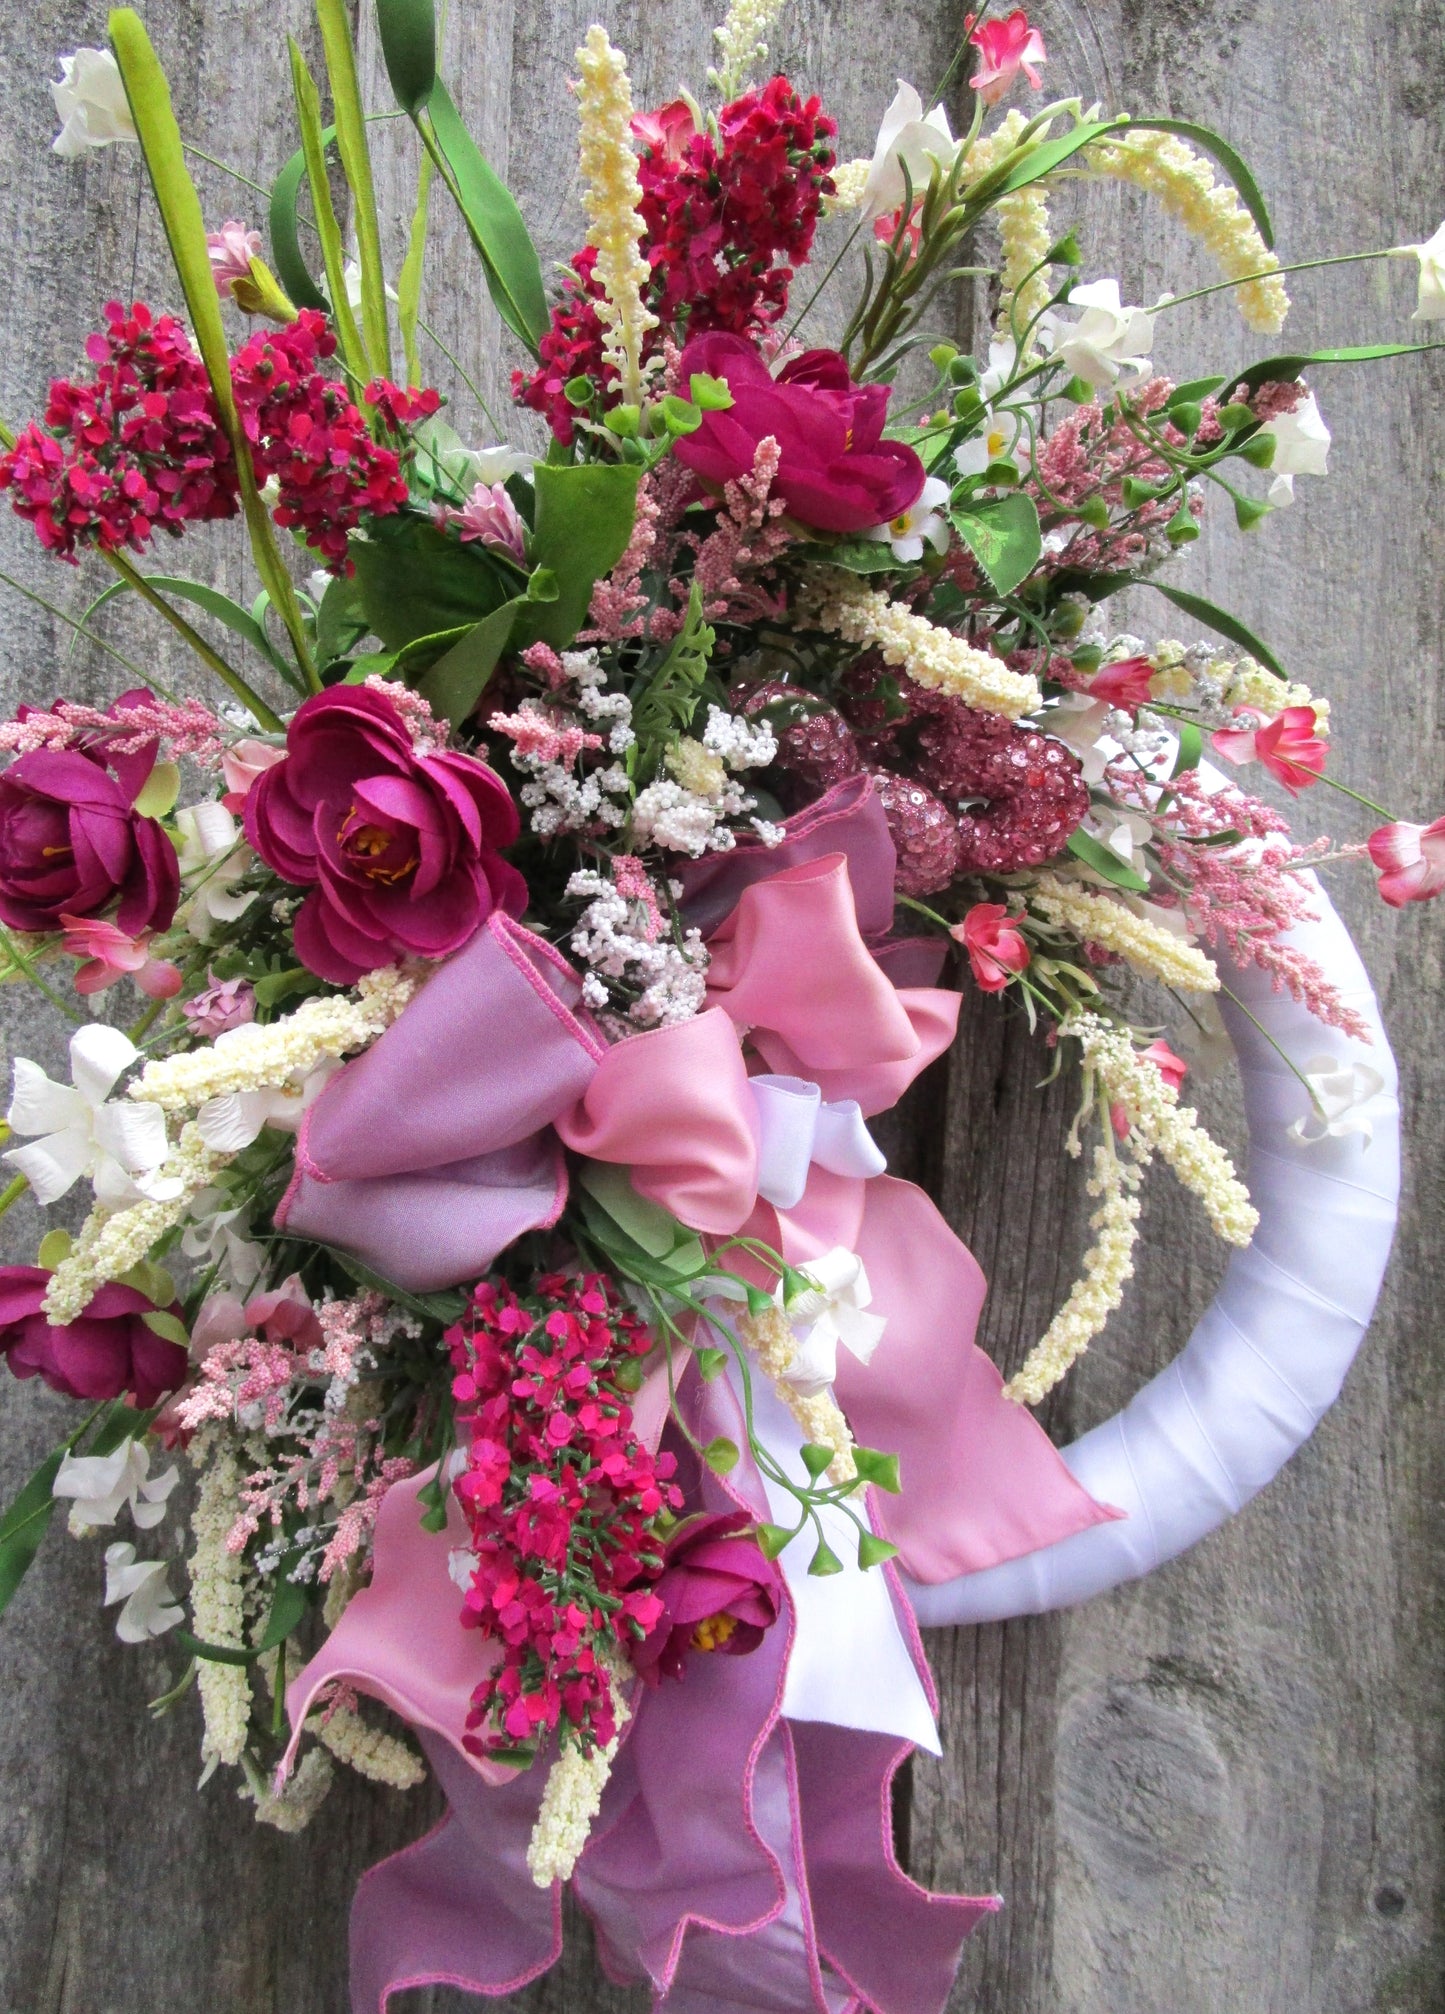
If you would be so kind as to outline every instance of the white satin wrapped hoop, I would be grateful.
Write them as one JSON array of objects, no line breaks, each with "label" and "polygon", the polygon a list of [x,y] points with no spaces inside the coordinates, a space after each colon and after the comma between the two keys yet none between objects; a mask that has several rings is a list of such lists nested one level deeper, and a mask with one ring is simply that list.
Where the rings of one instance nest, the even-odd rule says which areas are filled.
[{"label": "white satin wrapped hoop", "polygon": [[[1128,1514],[1029,1555],[940,1585],[907,1584],[921,1624],[976,1624],[1070,1606],[1154,1570],[1221,1525],[1271,1480],[1334,1403],[1372,1317],[1398,1221],[1400,1124],[1396,1068],[1366,971],[1343,923],[1317,884],[1312,894],[1320,918],[1286,939],[1313,958],[1372,1029],[1370,1046],[1327,1029],[1258,970],[1220,966],[1226,983],[1266,1032],[1227,1000],[1222,1010],[1239,1062],[1250,1143],[1248,1181],[1261,1220],[1251,1247],[1233,1257],[1220,1291],[1179,1356],[1121,1411],[1062,1451],[1065,1463],[1092,1495]],[[1316,1072],[1326,1055],[1365,1092],[1344,1124],[1310,1140],[1310,1097],[1268,1038],[1302,1071]]]}]

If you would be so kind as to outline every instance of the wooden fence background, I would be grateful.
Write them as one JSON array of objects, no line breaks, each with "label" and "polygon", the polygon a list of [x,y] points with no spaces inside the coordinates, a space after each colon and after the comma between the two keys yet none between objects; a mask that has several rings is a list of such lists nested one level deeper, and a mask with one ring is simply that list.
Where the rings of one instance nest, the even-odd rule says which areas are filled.
[{"label": "wooden fence background", "polygon": [[[1442,1407],[1437,1345],[1441,1240],[1440,914],[1386,915],[1360,873],[1340,897],[1366,948],[1404,1064],[1412,1175],[1408,1210],[1381,1316],[1341,1404],[1283,1479],[1225,1531],[1156,1577],[1067,1616],[933,1637],[947,1754],[915,1763],[902,1816],[911,1868],[924,1881],[1005,1894],[1008,1907],[969,1947],[952,2008],[990,2014],[1436,2014],[1445,2003],[1441,1942]],[[144,1713],[174,1661],[166,1648],[121,1649],[99,1607],[101,1551],[54,1535],[0,1633],[0,2007],[26,2014],[341,2014],[347,1904],[361,1869],[426,1827],[433,1802],[345,1784],[299,1842],[256,1827],[224,1781],[194,1795],[198,1728],[188,1707],[155,1724]],[[1445,209],[1445,69],[1439,0],[1041,0],[1052,91],[1214,122],[1243,147],[1269,193],[1285,257],[1428,237]],[[1333,693],[1343,770],[1372,795],[1427,817],[1441,807],[1442,369],[1432,360],[1317,375],[1336,442],[1329,481],[1301,481],[1299,506],[1247,540],[1217,523],[1176,575],[1249,619],[1316,689]],[[177,301],[135,152],[120,148],[69,167],[48,153],[55,53],[104,39],[99,0],[2,0],[0,31],[0,408],[12,422],[38,408],[111,294]],[[929,1181],[994,1281],[984,1339],[1011,1368],[1067,1286],[1079,1246],[1076,1184],[1060,1153],[1065,1103],[1033,1092],[1039,1057],[1019,1026],[975,999],[958,1048],[905,1120],[897,1164]],[[714,5],[702,0],[450,0],[446,68],[457,96],[552,260],[580,241],[568,69],[595,13],[631,55],[639,104],[658,103],[705,70]],[[282,30],[296,31],[320,68],[305,0],[153,0],[143,7],[194,143],[264,185],[293,146]],[[840,116],[844,156],[866,151],[899,74],[926,88],[946,69],[964,25],[961,0],[792,0],[774,55]],[[1054,1407],[1049,1424],[1066,1438],[1110,1412],[1180,1345],[1218,1270],[1194,1213],[1160,1185],[1148,1210],[1151,1253],[1124,1314]],[[1214,277],[1172,225],[1132,197],[1083,190],[1091,275],[1116,271],[1132,301]],[[116,689],[106,662],[42,609],[0,588],[3,702]],[[1289,347],[1406,335],[1410,272],[1377,265],[1300,277]],[[506,424],[507,354],[458,234],[439,207],[427,311]],[[1224,297],[1161,320],[1156,356],[1178,378],[1257,355]],[[544,2014],[619,2014],[642,2003],[601,1983],[580,1928],[561,1967],[507,2007]],[[6,1493],[57,1437],[61,1403],[5,1380],[0,1435]],[[0,527],[0,568],[73,613],[98,585],[50,564],[8,514]],[[167,635],[130,610],[103,615],[106,632],[173,681],[182,673]],[[208,215],[261,217],[261,197],[199,163]],[[54,1067],[62,1034],[8,1000],[11,1039]],[[382,184],[399,215],[410,209],[410,154],[389,128]],[[185,560],[239,591],[234,555],[189,538]],[[1366,826],[1315,791],[1303,814],[1359,838]],[[6,1225],[12,1257],[31,1256],[37,1213],[22,1203]],[[455,1994],[406,1996],[415,2014],[460,2014]],[[374,104],[389,106],[361,0]]]}]

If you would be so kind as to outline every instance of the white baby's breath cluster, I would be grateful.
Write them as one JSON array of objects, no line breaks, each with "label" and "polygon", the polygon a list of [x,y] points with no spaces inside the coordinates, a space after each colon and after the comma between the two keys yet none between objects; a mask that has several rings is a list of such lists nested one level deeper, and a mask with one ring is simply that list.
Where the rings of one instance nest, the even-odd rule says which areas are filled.
[{"label": "white baby's breath cluster", "polygon": [[766,62],[769,52],[765,38],[782,10],[785,0],[732,0],[723,23],[713,32],[718,51],[718,66],[708,70],[708,81],[725,100],[735,97],[747,84],[756,67]]},{"label": "white baby's breath cluster", "polygon": [[338,1058],[369,1046],[398,1017],[423,982],[419,971],[391,965],[363,977],[354,993],[307,1000],[291,1014],[267,1025],[249,1023],[221,1034],[212,1045],[150,1062],[128,1092],[133,1098],[152,1101],[171,1113],[194,1110],[217,1097],[283,1086],[311,1071],[324,1060]]},{"label": "white baby's breath cluster", "polygon": [[1018,719],[1038,708],[1041,696],[1036,679],[1013,671],[996,658],[848,574],[835,569],[820,569],[820,585],[802,598],[800,618],[862,649],[877,649],[886,663],[905,672],[917,685],[958,697],[973,707]]},{"label": "white baby's breath cluster", "polygon": [[[702,739],[682,735],[667,749],[668,776],[655,779],[639,793],[632,811],[632,832],[638,842],[696,858],[709,851],[729,851],[736,845],[736,835],[730,822],[745,819],[756,803],[735,780],[732,772],[769,764],[777,753],[776,735],[769,724],[732,716],[713,705]],[[753,820],[754,830],[770,845],[782,836],[767,821]]]},{"label": "white baby's breath cluster", "polygon": [[595,305],[604,330],[604,360],[617,372],[624,403],[640,404],[643,386],[642,349],[647,332],[657,326],[657,318],[645,305],[643,297],[651,272],[639,246],[646,230],[639,212],[642,194],[630,132],[634,110],[625,58],[611,43],[604,29],[594,23],[576,54],[579,70],[580,160],[589,227],[588,242],[597,249],[596,278],[603,292]]},{"label": "white baby's breath cluster", "polygon": [[1236,301],[1248,327],[1262,334],[1276,334],[1282,329],[1290,307],[1289,296],[1276,270],[1280,262],[1267,246],[1232,185],[1218,182],[1211,163],[1173,133],[1128,128],[1112,132],[1085,150],[1085,163],[1093,172],[1126,181],[1155,196],[1212,254],[1225,278],[1236,281]]},{"label": "white baby's breath cluster", "polygon": [[[204,1433],[191,1443],[190,1456],[201,1477],[192,1522],[194,1547],[188,1564],[192,1625],[200,1641],[224,1648],[245,1648],[244,1561],[230,1551],[226,1542],[238,1510],[241,1475],[235,1454],[225,1441]],[[247,1667],[211,1659],[199,1659],[198,1680],[204,1720],[202,1755],[207,1767],[238,1764],[245,1749],[251,1708],[251,1681]]]},{"label": "white baby's breath cluster", "polygon": [[518,794],[529,811],[531,828],[539,837],[550,839],[564,833],[617,829],[626,822],[631,783],[624,766],[615,763],[579,776],[573,768],[513,750],[511,759],[518,768],[531,773]]},{"label": "white baby's breath cluster", "polygon": [[631,1716],[624,1686],[631,1670],[616,1653],[604,1649],[598,1654],[606,1669],[616,1725],[612,1740],[584,1755],[576,1746],[565,1745],[550,1769],[526,1855],[532,1879],[539,1888],[570,1879],[588,1839],[626,1725]]},{"label": "white baby's breath cluster", "polygon": [[1140,1208],[1138,1169],[1106,1145],[1096,1146],[1087,1192],[1101,1201],[1088,1220],[1096,1236],[1084,1258],[1081,1275],[1045,1333],[1019,1371],[1004,1387],[1005,1397],[1022,1404],[1038,1404],[1064,1376],[1122,1302],[1124,1288],[1133,1273],[1133,1258]]},{"label": "white baby's breath cluster", "polygon": [[640,900],[619,890],[614,881],[594,869],[574,872],[567,885],[568,897],[587,902],[570,938],[572,953],[586,969],[583,1002],[596,1012],[617,1015],[637,1028],[670,1025],[692,1019],[705,1005],[708,957],[699,930],[689,928],[678,942],[665,926],[659,927]]},{"label": "white baby's breath cluster", "polygon": [[1218,991],[1220,981],[1212,961],[1198,948],[1144,916],[1140,916],[1115,897],[1090,890],[1055,873],[1044,873],[1028,888],[1028,901],[1047,921],[1126,959],[1136,970],[1169,986],[1195,993]]}]

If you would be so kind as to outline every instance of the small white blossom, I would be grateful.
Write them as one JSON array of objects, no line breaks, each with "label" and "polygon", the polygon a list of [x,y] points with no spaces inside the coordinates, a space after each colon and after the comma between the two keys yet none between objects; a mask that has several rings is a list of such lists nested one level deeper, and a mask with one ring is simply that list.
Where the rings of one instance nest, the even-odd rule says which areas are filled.
[{"label": "small white blossom", "polygon": [[925,114],[921,96],[915,88],[900,80],[894,99],[883,117],[860,207],[865,218],[877,219],[896,211],[906,202],[909,183],[916,200],[924,197],[936,168],[946,174],[953,167],[960,143],[953,138],[945,110],[938,104]]},{"label": "small white blossom", "polygon": [[1368,1065],[1346,1063],[1326,1054],[1310,1059],[1304,1071],[1313,1099],[1312,1111],[1288,1127],[1288,1137],[1299,1144],[1313,1146],[1327,1139],[1359,1135],[1366,1146],[1373,1139],[1373,1120],[1367,1108],[1383,1089],[1384,1079],[1380,1073]]},{"label": "small white blossom", "polygon": [[235,883],[245,874],[253,859],[231,812],[217,800],[179,809],[174,818],[183,839],[178,864],[188,895],[183,914],[188,932],[201,943],[212,942],[216,925],[235,922],[256,899],[255,891],[239,894],[232,892]]},{"label": "small white blossom", "polygon": [[[215,1153],[236,1154],[250,1145],[266,1127],[285,1133],[296,1133],[306,1110],[319,1097],[329,1079],[341,1066],[338,1058],[328,1057],[304,1073],[296,1072],[281,1086],[224,1093],[204,1102],[198,1110],[196,1123],[203,1142]],[[225,1035],[218,1038],[218,1045],[227,1039]]]},{"label": "small white blossom", "polygon": [[1275,444],[1274,458],[1270,466],[1272,478],[1267,501],[1276,509],[1289,507],[1294,501],[1294,478],[1301,474],[1322,476],[1328,473],[1328,455],[1332,437],[1320,413],[1315,397],[1312,393],[1290,413],[1281,414],[1263,424],[1259,432],[1273,436]]},{"label": "small white blossom", "polygon": [[1126,389],[1147,379],[1153,371],[1149,356],[1153,335],[1153,315],[1141,308],[1122,306],[1117,280],[1110,278],[1072,289],[1070,304],[1086,310],[1078,322],[1069,322],[1051,313],[1041,320],[1040,334],[1052,340],[1054,351],[1073,375],[1099,390]]},{"label": "small white blossom", "polygon": [[68,1522],[72,1535],[79,1537],[100,1526],[113,1525],[122,1509],[128,1506],[137,1529],[151,1529],[164,1518],[167,1500],[179,1477],[174,1464],[155,1478],[149,1477],[150,1451],[142,1440],[132,1437],[106,1456],[65,1454],[52,1486],[52,1497],[73,1500]]},{"label": "small white blossom", "polygon": [[116,58],[110,51],[83,47],[72,54],[59,57],[63,77],[49,86],[62,127],[52,144],[53,152],[67,159],[120,142],[136,142],[137,135]]},{"label": "small white blossom", "polygon": [[138,1060],[139,1052],[121,1031],[95,1023],[77,1031],[70,1044],[73,1087],[53,1083],[35,1063],[21,1057],[14,1060],[14,1090],[6,1120],[14,1133],[35,1137],[33,1144],[8,1150],[2,1158],[26,1178],[38,1202],[49,1205],[65,1195],[82,1175],[91,1178],[98,1204],[112,1211],[148,1198],[160,1202],[177,1193],[174,1185],[157,1174],[168,1153],[164,1113],[158,1104],[128,1100],[106,1102],[121,1074]]},{"label": "small white blossom", "polygon": [[133,1544],[119,1541],[107,1548],[105,1555],[106,1575],[103,1607],[123,1603],[116,1627],[116,1635],[123,1643],[136,1644],[164,1633],[183,1621],[183,1610],[173,1602],[166,1578],[166,1565],[160,1561],[138,1561]]},{"label": "small white blossom", "polygon": [[744,717],[729,715],[716,706],[710,706],[707,723],[702,738],[704,747],[721,759],[729,770],[739,770],[767,766],[774,761],[777,751],[776,734],[767,721],[751,721]]},{"label": "small white blossom", "polygon": [[913,563],[922,559],[925,543],[931,544],[938,553],[946,552],[949,540],[949,527],[937,507],[948,502],[951,494],[950,486],[939,478],[928,477],[919,496],[912,505],[889,521],[867,530],[862,536],[874,542],[889,542],[895,559],[902,563]]},{"label": "small white blossom", "polygon": [[1392,257],[1416,257],[1419,262],[1417,306],[1411,320],[1418,323],[1445,319],[1445,223],[1442,223],[1432,237],[1423,243],[1392,248]]}]

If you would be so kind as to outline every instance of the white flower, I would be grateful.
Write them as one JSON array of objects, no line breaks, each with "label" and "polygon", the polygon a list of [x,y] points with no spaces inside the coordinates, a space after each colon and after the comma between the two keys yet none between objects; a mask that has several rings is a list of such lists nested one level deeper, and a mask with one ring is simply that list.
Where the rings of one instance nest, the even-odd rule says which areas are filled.
[{"label": "white flower", "polygon": [[50,85],[57,115],[63,123],[51,149],[66,160],[121,141],[134,142],[138,139],[115,55],[109,51],[82,47],[71,55],[60,56],[62,79]]},{"label": "white flower", "polygon": [[174,1464],[154,1479],[148,1476],[150,1453],[143,1441],[132,1437],[107,1456],[64,1456],[52,1487],[53,1497],[73,1499],[69,1520],[70,1532],[79,1538],[98,1526],[114,1524],[122,1508],[128,1506],[138,1529],[151,1529],[164,1518],[167,1500],[179,1477]]},{"label": "white flower", "polygon": [[869,1362],[886,1327],[886,1318],[865,1313],[873,1298],[862,1259],[854,1252],[840,1245],[799,1269],[809,1284],[808,1290],[784,1302],[781,1284],[773,1296],[794,1329],[796,1343],[793,1357],[781,1375],[804,1397],[823,1392],[834,1383],[840,1344],[865,1365]]},{"label": "white flower", "polygon": [[105,1102],[121,1074],[138,1060],[139,1052],[121,1031],[95,1023],[77,1031],[69,1046],[74,1089],[51,1081],[35,1063],[21,1057],[14,1060],[14,1090],[6,1121],[15,1133],[35,1137],[34,1144],[8,1150],[1,1158],[25,1175],[37,1200],[44,1206],[57,1201],[83,1174],[91,1179],[99,1206],[112,1211],[142,1200],[165,1201],[180,1192],[174,1182],[157,1178],[168,1151],[164,1113],[158,1104],[128,1100]]},{"label": "white flower", "polygon": [[948,523],[939,513],[937,506],[948,502],[951,494],[950,485],[938,478],[928,476],[918,499],[907,509],[890,521],[872,528],[862,534],[869,540],[890,543],[895,559],[906,564],[922,559],[925,540],[941,553],[947,550],[949,535]]},{"label": "white flower", "polygon": [[1275,454],[1270,466],[1273,479],[1268,494],[1268,501],[1275,509],[1288,507],[1294,500],[1294,479],[1297,474],[1326,475],[1331,436],[1312,392],[1299,406],[1264,423],[1259,432],[1275,437]]},{"label": "white flower", "polygon": [[1419,261],[1417,309],[1411,319],[1415,322],[1427,322],[1445,319],[1445,223],[1442,223],[1433,236],[1424,243],[1393,248],[1390,257],[1416,257]]},{"label": "white flower", "polygon": [[[266,1126],[287,1133],[297,1132],[303,1115],[341,1065],[339,1058],[327,1057],[303,1075],[295,1072],[285,1085],[225,1093],[205,1101],[197,1112],[197,1125],[203,1142],[215,1153],[237,1154],[252,1143]],[[226,1034],[217,1039],[218,1050],[227,1040]],[[228,1033],[244,1033],[239,1029]]]},{"label": "white flower", "polygon": [[221,1189],[202,1189],[192,1203],[181,1239],[181,1249],[187,1258],[218,1266],[217,1285],[228,1285],[244,1296],[258,1279],[265,1263],[263,1249],[243,1234],[250,1218],[246,1206],[227,1207],[228,1197]]},{"label": "white flower", "polygon": [[256,899],[256,891],[237,895],[229,891],[251,864],[250,850],[241,842],[240,831],[230,811],[219,801],[209,801],[178,810],[174,819],[183,839],[178,864],[183,881],[194,887],[186,906],[186,928],[200,943],[212,942],[216,925],[235,922]]},{"label": "white flower", "polygon": [[882,121],[861,204],[863,217],[876,219],[898,210],[908,198],[904,167],[916,198],[921,198],[926,191],[936,166],[947,172],[954,164],[960,143],[953,139],[945,110],[937,105],[925,116],[921,96],[912,86],[900,80],[897,92]]},{"label": "white flower", "polygon": [[1039,326],[1052,339],[1054,350],[1072,374],[1097,389],[1126,388],[1146,380],[1153,370],[1148,354],[1152,346],[1154,316],[1141,308],[1122,306],[1117,280],[1110,278],[1072,289],[1070,304],[1086,310],[1078,322],[1069,323],[1050,313]]},{"label": "white flower", "polygon": [[104,1607],[123,1602],[116,1629],[117,1638],[133,1645],[164,1633],[183,1621],[183,1610],[173,1602],[166,1579],[166,1565],[160,1561],[137,1561],[134,1545],[119,1541],[107,1548],[105,1556],[106,1572]]},{"label": "white flower", "polygon": [[1107,701],[1092,698],[1086,693],[1071,691],[1066,693],[1040,718],[1040,724],[1046,732],[1069,746],[1082,762],[1084,780],[1092,786],[1103,780],[1106,767],[1116,750],[1105,734],[1111,711]]},{"label": "white flower", "polygon": [[504,444],[499,444],[469,451],[469,460],[475,471],[475,480],[488,487],[504,482],[513,475],[525,475],[530,477],[533,467],[533,457],[527,453]]},{"label": "white flower", "polygon": [[1304,1071],[1314,1102],[1309,1113],[1289,1126],[1288,1138],[1308,1147],[1329,1139],[1361,1134],[1364,1146],[1373,1138],[1373,1120],[1364,1108],[1383,1090],[1384,1080],[1380,1073],[1368,1065],[1345,1063],[1327,1054],[1311,1059]]},{"label": "white flower", "polygon": [[[344,282],[348,303],[354,313],[360,310],[362,299],[362,278],[360,263],[352,258],[346,261],[343,271]],[[393,304],[399,304],[399,296],[389,284],[384,287],[385,298]]]},{"label": "white flower", "polygon": [[991,406],[1003,388],[1012,378],[1017,367],[1018,355],[1017,346],[1011,338],[996,338],[990,342],[987,364],[978,381],[979,393],[985,404]]},{"label": "white flower", "polygon": [[991,463],[1012,460],[1022,426],[1021,417],[1009,411],[991,415],[985,432],[959,446],[954,452],[955,467],[960,477],[976,477],[984,475]]}]

